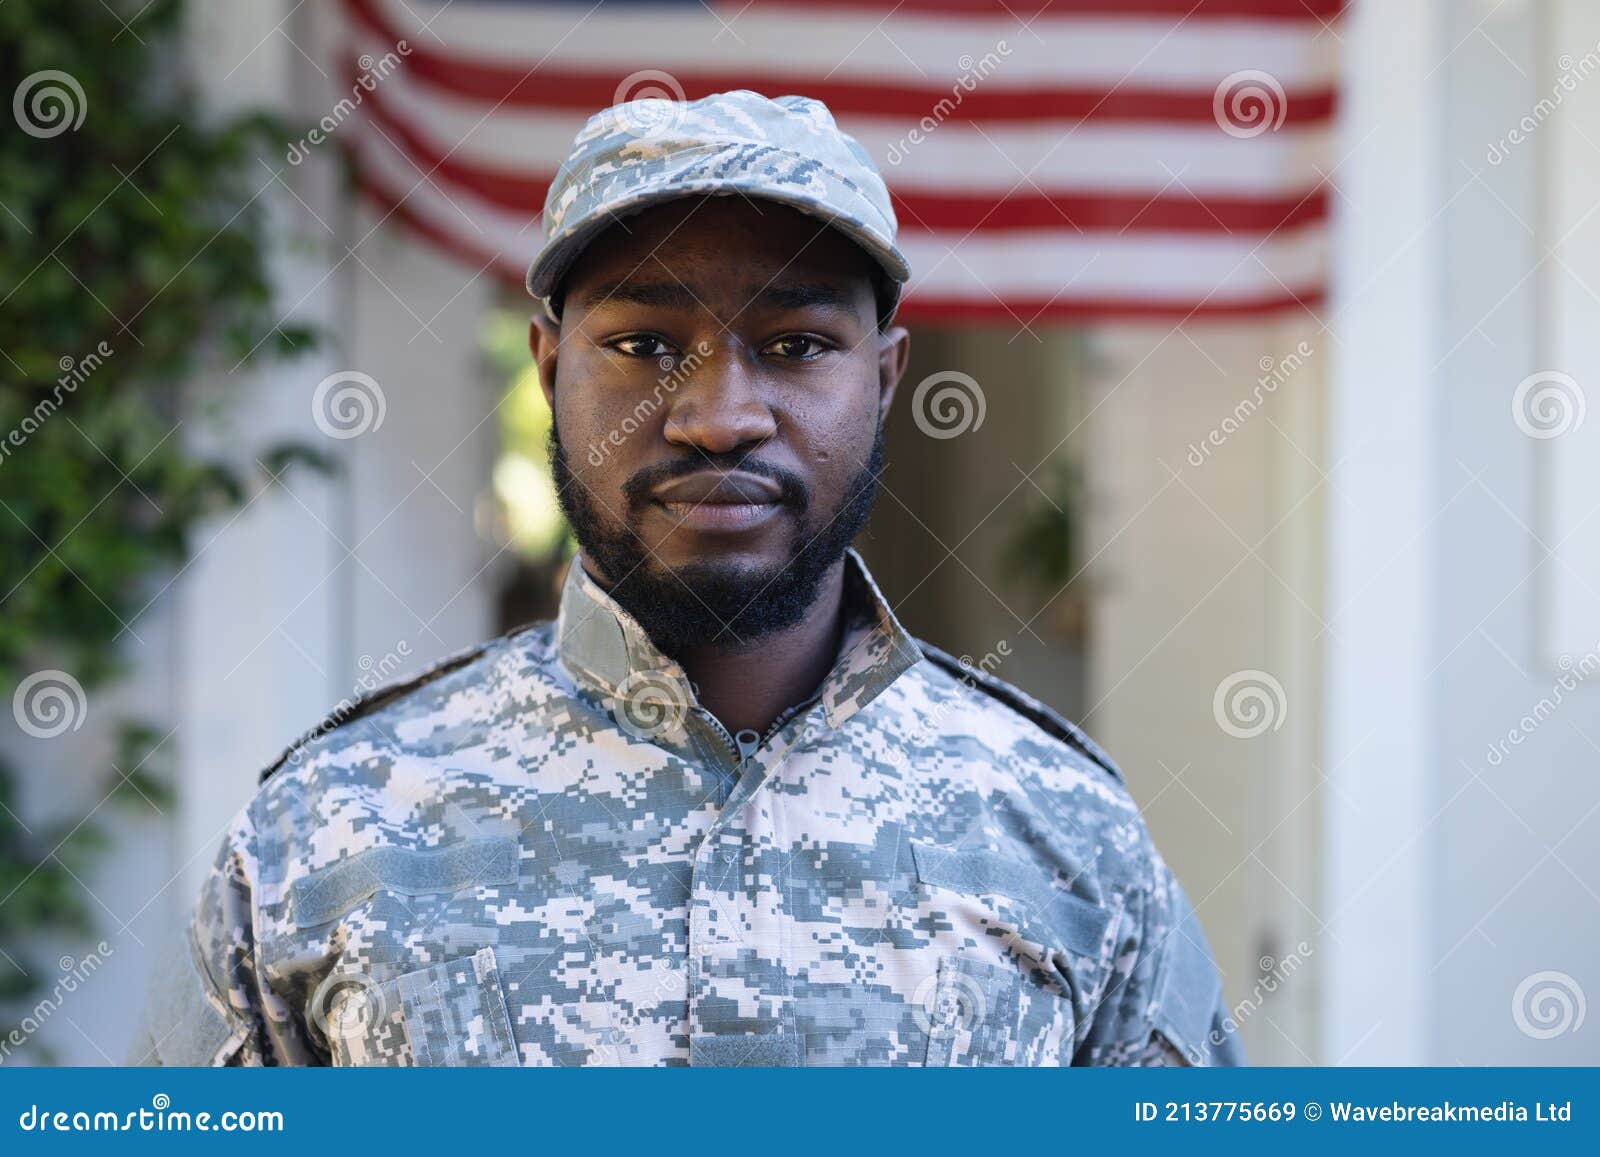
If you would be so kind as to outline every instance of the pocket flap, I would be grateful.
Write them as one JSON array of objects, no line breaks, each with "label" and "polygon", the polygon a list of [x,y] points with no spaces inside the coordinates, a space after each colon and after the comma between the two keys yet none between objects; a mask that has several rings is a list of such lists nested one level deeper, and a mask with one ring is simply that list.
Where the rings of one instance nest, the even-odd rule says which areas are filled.
[{"label": "pocket flap", "polygon": [[516,1067],[520,1062],[492,950],[486,947],[470,957],[447,961],[399,977],[398,988],[406,1034],[416,1066],[473,1066]]},{"label": "pocket flap", "polygon": [[[1019,1038],[1023,991],[1022,974],[1016,969],[956,953],[940,960],[931,1000],[917,1008],[918,1018],[926,1022],[928,1038],[927,1066],[976,1066],[1017,1064],[1024,1042]],[[1048,1005],[1065,1010],[1065,1006],[1048,997]]]},{"label": "pocket flap", "polygon": [[475,885],[507,885],[518,881],[519,844],[514,836],[474,838],[440,848],[416,849],[392,846],[371,847],[293,881],[291,891],[295,926],[303,928],[330,921],[383,888],[407,895],[454,892]]}]

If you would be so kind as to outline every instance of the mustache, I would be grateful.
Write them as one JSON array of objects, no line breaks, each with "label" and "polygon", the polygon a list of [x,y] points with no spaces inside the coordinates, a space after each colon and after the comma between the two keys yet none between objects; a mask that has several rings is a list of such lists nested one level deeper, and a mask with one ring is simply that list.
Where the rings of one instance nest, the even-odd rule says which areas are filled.
[{"label": "mustache", "polygon": [[663,483],[681,477],[709,470],[738,471],[762,477],[776,484],[780,490],[779,502],[803,514],[810,506],[810,492],[803,480],[793,472],[736,452],[700,452],[691,457],[670,459],[641,468],[628,478],[621,489],[630,510],[637,511],[652,501],[652,492]]}]

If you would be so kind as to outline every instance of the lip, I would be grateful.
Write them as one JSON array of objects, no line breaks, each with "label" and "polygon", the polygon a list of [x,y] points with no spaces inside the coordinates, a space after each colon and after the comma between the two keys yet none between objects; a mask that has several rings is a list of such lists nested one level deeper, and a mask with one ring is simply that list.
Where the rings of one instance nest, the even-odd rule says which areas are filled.
[{"label": "lip", "polygon": [[654,489],[652,494],[656,501],[665,504],[776,505],[783,494],[777,483],[761,476],[740,471],[704,470],[667,481]]},{"label": "lip", "polygon": [[769,479],[740,471],[706,470],[670,480],[655,489],[652,496],[665,514],[673,519],[677,528],[711,532],[743,531],[757,526],[776,516],[782,509],[780,487]]},{"label": "lip", "polygon": [[658,503],[659,508],[674,522],[674,528],[705,532],[719,532],[742,531],[754,528],[777,516],[784,509],[779,503],[752,503],[700,502],[696,503]]}]

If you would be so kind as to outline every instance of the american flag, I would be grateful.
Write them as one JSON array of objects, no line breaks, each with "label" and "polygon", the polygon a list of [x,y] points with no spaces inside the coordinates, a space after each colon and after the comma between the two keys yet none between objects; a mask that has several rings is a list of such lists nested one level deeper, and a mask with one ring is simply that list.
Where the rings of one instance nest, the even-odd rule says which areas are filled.
[{"label": "american flag", "polygon": [[900,316],[909,320],[1013,321],[1251,316],[1318,307],[1325,292],[1330,160],[1341,0],[631,0],[615,3],[345,0],[339,77],[350,85],[351,124],[337,134],[353,154],[361,190],[395,221],[518,285],[535,250],[545,190],[586,116],[621,99],[653,95],[686,100],[734,88],[821,98],[877,161],[891,190],[913,276]]}]

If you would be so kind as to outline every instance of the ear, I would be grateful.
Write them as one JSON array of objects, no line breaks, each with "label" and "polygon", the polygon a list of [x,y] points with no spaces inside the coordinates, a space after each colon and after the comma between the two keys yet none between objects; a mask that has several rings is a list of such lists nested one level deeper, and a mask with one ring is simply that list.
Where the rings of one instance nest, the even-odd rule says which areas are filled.
[{"label": "ear", "polygon": [[880,421],[886,418],[898,384],[908,363],[909,351],[909,333],[903,326],[891,326],[879,336]]},{"label": "ear", "polygon": [[560,343],[559,327],[541,310],[530,319],[529,338],[530,349],[537,367],[540,385],[548,404],[554,412],[554,385],[556,380],[557,362]]}]

